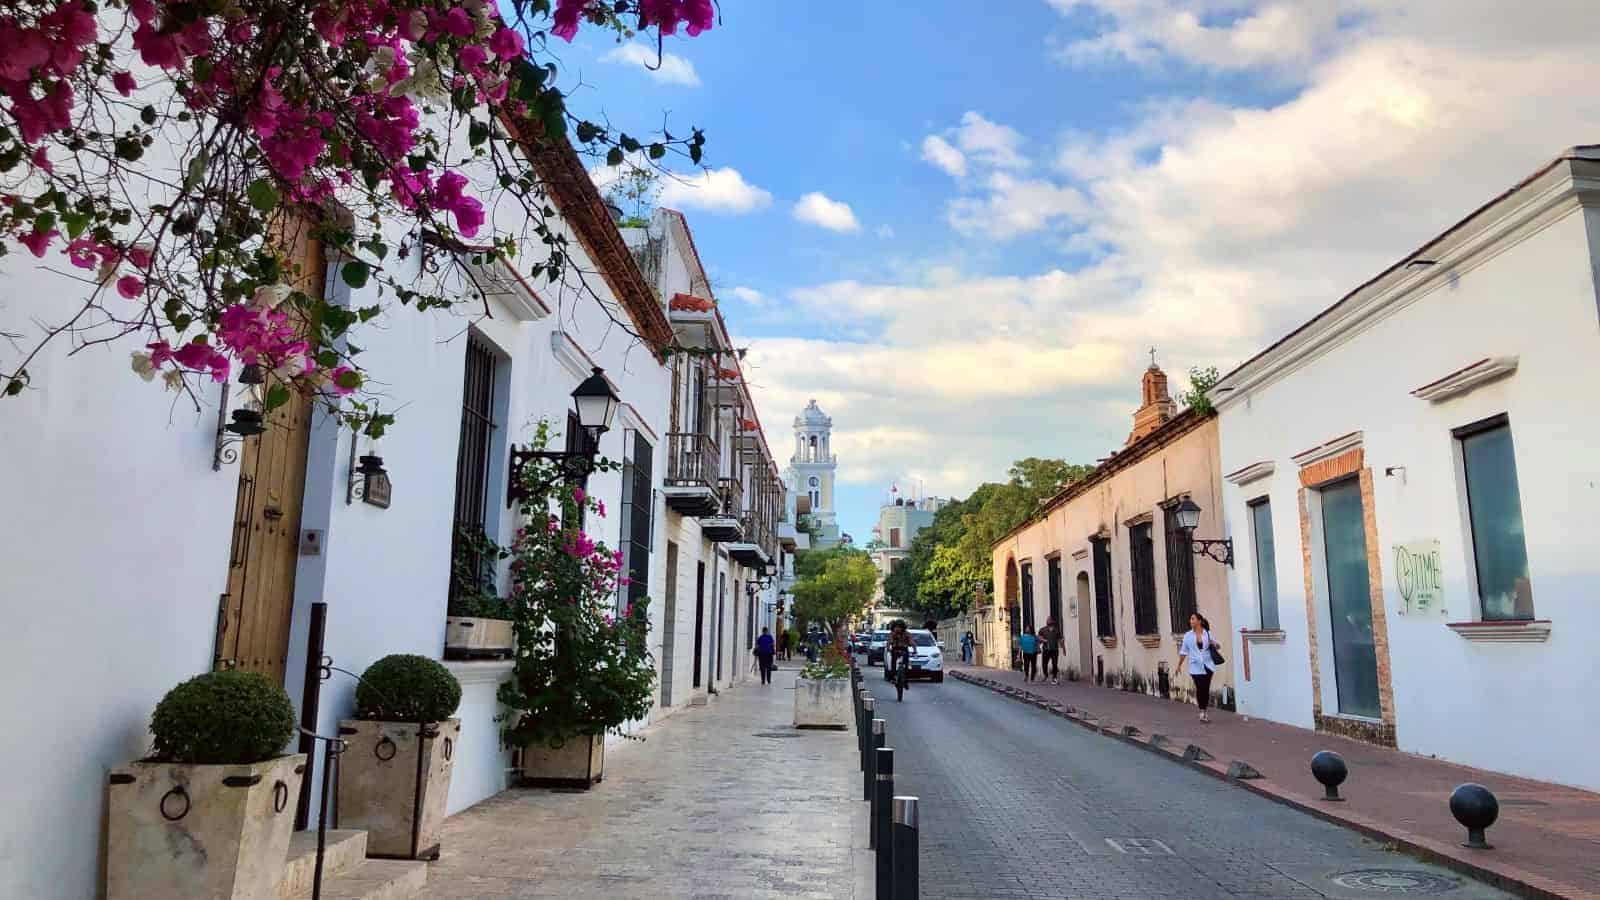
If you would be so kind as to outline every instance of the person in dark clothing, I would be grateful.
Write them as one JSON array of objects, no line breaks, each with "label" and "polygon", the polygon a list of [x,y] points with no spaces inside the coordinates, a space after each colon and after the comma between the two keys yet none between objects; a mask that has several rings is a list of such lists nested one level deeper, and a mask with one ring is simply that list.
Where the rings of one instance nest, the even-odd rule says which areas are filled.
[{"label": "person in dark clothing", "polygon": [[1037,660],[1039,639],[1031,627],[1027,627],[1018,638],[1018,643],[1022,656],[1024,681],[1034,681],[1037,673]]},{"label": "person in dark clothing", "polygon": [[1054,618],[1050,617],[1045,625],[1038,633],[1041,662],[1041,679],[1055,684],[1059,684],[1059,655],[1061,647],[1061,632]]},{"label": "person in dark clothing", "polygon": [[793,636],[791,631],[784,629],[781,634],[778,641],[778,648],[781,653],[783,659],[787,660],[792,658],[792,652]]},{"label": "person in dark clothing", "polygon": [[759,665],[762,684],[770,684],[772,675],[776,644],[767,627],[763,627],[761,635],[757,638],[754,651]]}]

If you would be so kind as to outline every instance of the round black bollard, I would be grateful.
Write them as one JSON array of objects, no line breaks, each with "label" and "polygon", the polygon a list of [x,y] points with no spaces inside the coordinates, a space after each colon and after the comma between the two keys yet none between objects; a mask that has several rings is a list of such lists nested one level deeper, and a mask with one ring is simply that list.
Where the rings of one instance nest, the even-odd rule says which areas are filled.
[{"label": "round black bollard", "polygon": [[[919,900],[919,802],[917,797],[907,796],[898,796],[893,798],[891,833],[893,871],[891,900]],[[884,894],[878,896],[883,900]]]},{"label": "round black bollard", "polygon": [[881,748],[876,751],[876,762],[877,772],[874,797],[869,824],[869,848],[876,851],[875,862],[877,896],[889,896],[892,886],[891,804],[893,796],[893,749]]},{"label": "round black bollard", "polygon": [[1320,751],[1313,756],[1310,765],[1312,774],[1325,788],[1325,795],[1322,799],[1326,801],[1341,801],[1345,798],[1339,797],[1338,788],[1347,778],[1348,770],[1345,762],[1340,755],[1332,751]]},{"label": "round black bollard", "polygon": [[863,696],[857,730],[860,747],[861,768],[864,773],[869,765],[868,752],[870,741],[870,723],[873,717],[875,701],[870,693],[863,691]]},{"label": "round black bollard", "polygon": [[1468,829],[1468,839],[1462,846],[1473,849],[1493,849],[1486,841],[1485,832],[1498,818],[1499,804],[1495,795],[1484,786],[1474,783],[1467,783],[1459,786],[1453,791],[1449,799],[1450,811],[1460,824]]},{"label": "round black bollard", "polygon": [[876,750],[885,745],[885,731],[886,723],[881,719],[874,718],[871,722],[871,728],[868,739],[867,764],[863,779],[863,800],[870,803],[874,795],[873,789],[876,781]]}]

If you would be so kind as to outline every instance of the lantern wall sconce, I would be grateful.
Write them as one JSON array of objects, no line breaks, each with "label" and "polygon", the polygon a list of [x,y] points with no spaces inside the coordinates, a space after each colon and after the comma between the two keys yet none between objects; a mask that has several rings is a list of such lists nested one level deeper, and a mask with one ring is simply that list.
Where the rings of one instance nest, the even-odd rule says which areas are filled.
[{"label": "lantern wall sconce", "polygon": [[232,421],[228,421],[230,382],[223,381],[219,403],[214,446],[213,471],[219,471],[224,464],[238,462],[240,446],[244,439],[261,435],[267,430],[262,410],[261,389],[264,379],[260,365],[247,363],[241,370],[238,380],[243,387],[244,404],[232,411]]},{"label": "lantern wall sconce", "polygon": [[609,430],[621,401],[600,367],[593,367],[592,373],[571,393],[577,420],[584,433],[568,445],[578,448],[570,451],[538,451],[513,447],[510,453],[510,474],[507,497],[507,508],[530,495],[523,481],[523,468],[530,461],[541,459],[557,462],[565,479],[582,483],[593,472],[601,435]]},{"label": "lantern wall sconce", "polygon": [[352,435],[349,458],[346,504],[351,505],[357,499],[380,508],[389,508],[392,486],[382,458],[379,454],[377,439],[370,441],[368,452],[357,459],[361,436],[358,432]]},{"label": "lantern wall sconce", "polygon": [[1188,536],[1194,556],[1206,556],[1231,568],[1234,564],[1233,543],[1231,539],[1194,539],[1193,534],[1199,522],[1201,508],[1188,497],[1184,497],[1174,510],[1179,526]]}]

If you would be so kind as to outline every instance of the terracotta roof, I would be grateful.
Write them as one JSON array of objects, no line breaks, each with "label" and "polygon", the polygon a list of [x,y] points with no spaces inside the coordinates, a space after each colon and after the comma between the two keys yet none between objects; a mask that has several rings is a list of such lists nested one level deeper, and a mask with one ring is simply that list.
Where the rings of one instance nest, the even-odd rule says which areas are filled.
[{"label": "terracotta roof", "polygon": [[547,186],[562,217],[572,230],[641,336],[660,360],[662,351],[674,341],[672,329],[651,287],[643,275],[604,202],[572,144],[565,137],[553,140],[534,132],[532,123],[507,116],[502,121],[529,159],[542,182]]},{"label": "terracotta roof", "polygon": [[715,306],[714,301],[681,292],[674,294],[669,303],[670,309],[674,311],[701,312],[711,311]]}]

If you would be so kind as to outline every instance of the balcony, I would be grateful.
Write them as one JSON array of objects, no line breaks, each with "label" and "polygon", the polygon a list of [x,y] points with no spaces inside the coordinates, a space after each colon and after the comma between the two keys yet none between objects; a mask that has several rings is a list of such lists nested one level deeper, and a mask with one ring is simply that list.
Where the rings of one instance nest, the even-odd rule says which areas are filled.
[{"label": "balcony", "polygon": [[800,534],[792,522],[781,521],[776,524],[776,535],[777,540],[784,550],[792,553],[799,549],[798,545]]},{"label": "balcony", "polygon": [[738,480],[729,478],[721,478],[718,483],[719,505],[714,512],[699,516],[703,536],[715,542],[726,543],[743,540],[744,535],[743,525],[739,516],[739,510],[742,503],[742,486]]},{"label": "balcony", "polygon": [[663,494],[669,508],[684,515],[702,517],[720,514],[722,504],[718,488],[718,477],[720,462],[717,446],[710,436],[702,433],[668,433],[668,467],[667,476],[663,483]]}]

